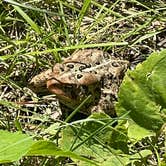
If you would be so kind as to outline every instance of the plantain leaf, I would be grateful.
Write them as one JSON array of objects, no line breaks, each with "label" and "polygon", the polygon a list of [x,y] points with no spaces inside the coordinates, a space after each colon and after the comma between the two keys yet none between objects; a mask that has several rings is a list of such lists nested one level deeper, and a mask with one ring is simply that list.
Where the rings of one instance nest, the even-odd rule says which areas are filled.
[{"label": "plantain leaf", "polygon": [[5,163],[14,161],[18,160],[24,155],[27,153],[30,147],[34,142],[31,137],[28,136],[19,132],[13,133],[7,132],[9,131],[0,130],[0,163]]},{"label": "plantain leaf", "polygon": [[7,131],[1,130],[0,131],[0,164],[3,163],[8,163],[12,162],[17,161],[23,157],[24,156],[58,156],[69,157],[94,165],[98,165],[97,163],[79,155],[74,153],[70,151],[64,151],[57,147],[55,143],[50,141],[42,141],[44,140],[38,141],[34,141],[31,136],[30,138],[28,135],[23,134],[19,132],[12,133]]},{"label": "plantain leaf", "polygon": [[[86,121],[82,124],[73,126],[66,127],[63,131],[62,134],[62,138],[60,143],[63,150],[68,151],[72,151],[79,155],[84,156],[91,159],[92,161],[96,161],[99,165],[101,165],[105,166],[110,165],[112,166],[117,165],[121,166],[122,164],[119,163],[123,163],[124,165],[129,163],[129,155],[125,154],[128,153],[127,142],[126,129],[122,127],[124,126],[117,126],[116,130],[115,128],[111,126],[116,122],[107,115],[103,113],[95,113],[88,117],[88,119],[92,121]],[[81,166],[85,166],[88,164],[81,160],[76,160],[73,160]]]},{"label": "plantain leaf", "polygon": [[149,56],[146,61],[145,61],[141,64],[138,65],[134,71],[128,71],[121,86],[119,93],[119,99],[117,105],[116,103],[116,108],[117,112],[119,115],[124,113],[129,110],[129,117],[139,125],[139,126],[149,130],[155,131],[155,132],[159,130],[164,123],[165,111],[164,111],[166,107],[166,50],[161,51],[163,52],[158,53],[156,52]]},{"label": "plantain leaf", "polygon": [[93,165],[98,165],[97,163],[88,159],[77,154],[70,151],[64,151],[57,147],[55,143],[50,141],[37,141],[36,143],[32,145],[30,149],[26,155],[27,156],[56,156],[71,157],[71,158],[86,162],[87,163]]}]

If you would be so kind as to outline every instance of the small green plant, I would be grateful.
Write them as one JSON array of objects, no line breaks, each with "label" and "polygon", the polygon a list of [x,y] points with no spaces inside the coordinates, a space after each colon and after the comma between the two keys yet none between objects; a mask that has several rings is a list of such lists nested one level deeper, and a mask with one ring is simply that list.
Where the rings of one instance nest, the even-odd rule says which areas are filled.
[{"label": "small green plant", "polygon": [[156,52],[151,55],[146,61],[141,64],[138,65],[134,71],[128,71],[125,77],[119,93],[119,98],[117,106],[117,110],[120,114],[127,111],[129,112],[129,116],[135,123],[144,128],[150,131],[159,131],[164,122],[165,118],[166,98],[166,88],[165,84],[166,76],[166,50],[164,50],[159,53]]}]

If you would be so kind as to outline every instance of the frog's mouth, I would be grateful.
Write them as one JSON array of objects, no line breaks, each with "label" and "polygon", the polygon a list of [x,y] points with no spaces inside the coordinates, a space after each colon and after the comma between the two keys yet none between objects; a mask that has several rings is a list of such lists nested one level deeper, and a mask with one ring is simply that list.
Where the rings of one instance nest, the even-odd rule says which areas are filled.
[{"label": "frog's mouth", "polygon": [[81,85],[75,84],[63,83],[56,79],[53,78],[47,81],[47,87],[50,92],[54,94],[56,94],[57,98],[59,98],[60,101],[62,101],[62,103],[69,103],[73,105],[77,105],[81,103],[89,94],[94,95],[93,92],[94,94],[93,90],[89,90],[93,87],[98,87],[99,83],[100,82],[96,82],[90,85]]},{"label": "frog's mouth", "polygon": [[[47,87],[50,92],[54,94],[56,94],[57,97],[61,100],[65,101],[69,103],[77,102],[77,104],[82,97],[82,93],[81,95],[80,91],[83,93],[85,94],[86,92],[86,90],[84,90],[84,92],[81,91],[83,90],[81,90],[83,87],[82,85],[73,84],[63,83],[56,79],[51,79],[47,81]],[[86,86],[84,86],[84,88],[86,88]]]},{"label": "frog's mouth", "polygon": [[51,79],[47,81],[47,87],[50,92],[57,95],[57,97],[63,100],[70,102],[72,101],[72,98],[70,94],[66,92],[65,92],[64,88],[61,87],[65,87],[64,84],[60,83],[59,81],[54,79]]}]

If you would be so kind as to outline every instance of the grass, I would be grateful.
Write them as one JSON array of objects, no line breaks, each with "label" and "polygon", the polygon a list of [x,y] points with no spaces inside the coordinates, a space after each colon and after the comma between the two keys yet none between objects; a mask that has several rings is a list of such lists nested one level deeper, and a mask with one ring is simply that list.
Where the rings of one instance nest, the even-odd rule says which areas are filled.
[{"label": "grass", "polygon": [[[62,59],[69,56],[77,49],[92,48],[96,48],[101,49],[117,57],[130,61],[130,67],[134,68],[137,64],[141,62],[154,51],[159,51],[166,48],[165,40],[166,28],[166,5],[164,0],[156,1],[150,1],[132,0],[128,1],[118,0],[114,1],[106,0],[64,1],[60,0],[50,1],[26,1],[18,2],[11,0],[3,0],[0,4],[0,78],[0,128],[11,131],[19,131],[27,133],[31,135],[37,135],[37,138],[53,140],[59,142],[59,138],[56,135],[44,132],[48,127],[54,124],[65,124],[57,118],[60,114],[56,114],[56,110],[59,110],[59,106],[55,96],[50,95],[46,96],[41,95],[37,95],[28,89],[27,85],[31,78],[42,71],[51,67],[56,63],[62,61]],[[47,165],[52,162],[60,164],[71,162],[71,160],[57,158],[32,158],[28,161],[25,159],[19,161],[19,164],[26,165],[34,162],[45,163]],[[17,102],[32,101],[38,103],[25,106],[17,105]],[[157,161],[152,161],[155,163],[160,160],[156,149],[154,150],[157,155]],[[71,115],[65,115],[66,123]],[[84,141],[74,146],[74,148],[84,143]],[[12,164],[17,166],[17,163]],[[97,141],[102,142],[102,140]]]}]

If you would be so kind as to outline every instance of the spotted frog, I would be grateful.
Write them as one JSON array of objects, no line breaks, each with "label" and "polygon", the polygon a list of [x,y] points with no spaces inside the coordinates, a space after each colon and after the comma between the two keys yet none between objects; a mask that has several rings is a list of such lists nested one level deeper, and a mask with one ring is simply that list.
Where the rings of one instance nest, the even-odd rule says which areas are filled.
[{"label": "spotted frog", "polygon": [[90,95],[90,100],[81,108],[81,112],[86,113],[84,114],[89,114],[93,112],[104,112],[108,114],[113,117],[117,115],[114,110],[114,103],[116,100],[119,87],[125,72],[128,66],[128,61],[119,59],[112,56],[106,52],[96,49],[86,49],[82,50],[75,51],[70,57],[64,59],[62,63],[56,63],[52,69],[49,69],[32,78],[29,84],[32,89],[37,92],[43,90],[48,89],[48,91],[56,95],[62,105],[71,109],[75,109],[85,99]]}]

